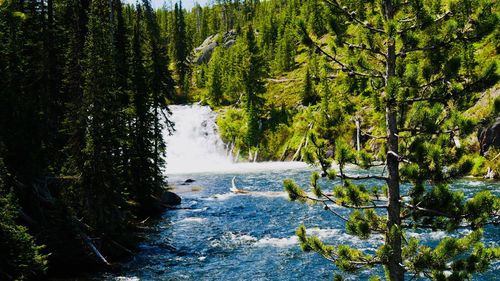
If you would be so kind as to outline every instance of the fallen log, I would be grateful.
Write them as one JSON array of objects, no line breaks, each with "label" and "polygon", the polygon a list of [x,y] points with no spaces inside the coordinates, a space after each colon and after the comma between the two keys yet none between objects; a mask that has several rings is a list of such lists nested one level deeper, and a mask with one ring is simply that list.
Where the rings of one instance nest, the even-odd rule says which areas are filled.
[{"label": "fallen log", "polygon": [[108,266],[112,265],[106,260],[106,259],[99,251],[96,247],[92,242],[90,238],[84,233],[80,233],[80,236],[84,242],[89,248],[96,256],[101,262]]}]

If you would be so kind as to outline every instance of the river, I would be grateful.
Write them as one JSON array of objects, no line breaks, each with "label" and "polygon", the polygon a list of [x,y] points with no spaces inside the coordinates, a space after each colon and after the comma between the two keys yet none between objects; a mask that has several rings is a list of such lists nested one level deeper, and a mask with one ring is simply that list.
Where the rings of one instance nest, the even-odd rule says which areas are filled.
[{"label": "river", "polygon": [[[294,232],[300,224],[306,225],[309,233],[317,236],[327,243],[352,245],[371,254],[384,241],[381,235],[375,235],[365,241],[346,234],[344,223],[318,206],[305,205],[289,201],[283,190],[282,182],[286,178],[292,178],[303,186],[307,186],[312,169],[302,163],[234,163],[230,156],[223,157],[223,144],[218,137],[212,112],[201,106],[174,107],[172,119],[178,119],[177,132],[172,136],[168,136],[169,148],[174,150],[167,155],[168,165],[166,171],[170,183],[184,200],[177,210],[169,210],[160,218],[147,221],[144,241],[140,246],[140,251],[126,263],[121,271],[113,273],[103,273],[93,280],[293,280],[331,280],[336,267],[315,253],[305,253],[300,250]],[[453,189],[469,194],[482,190],[490,190],[499,196],[499,183],[463,179],[452,184]],[[434,245],[447,236],[465,235],[468,230],[461,230],[453,233],[422,231],[409,231],[407,235],[418,237],[425,244]],[[485,230],[485,243],[491,246],[499,246],[500,236],[497,226],[488,226]],[[474,280],[500,280],[500,263],[494,263],[486,273],[474,276]],[[373,274],[384,274],[379,267],[347,277],[351,280],[366,280]],[[236,194],[230,191],[234,176],[236,187],[254,192],[250,194]],[[319,184],[329,189],[340,182],[321,179]],[[379,184],[374,181],[364,181],[366,185]],[[184,184],[185,179],[195,179],[192,183]],[[360,173],[357,169],[351,166],[351,172]],[[340,208],[336,211],[346,214],[346,210]]]}]

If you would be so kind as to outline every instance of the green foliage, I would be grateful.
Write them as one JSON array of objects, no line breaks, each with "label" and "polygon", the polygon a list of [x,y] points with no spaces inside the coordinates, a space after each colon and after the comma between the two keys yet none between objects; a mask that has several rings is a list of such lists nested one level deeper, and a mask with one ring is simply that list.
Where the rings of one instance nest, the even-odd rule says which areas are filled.
[{"label": "green foliage", "polygon": [[296,46],[294,28],[292,28],[291,23],[287,25],[283,25],[280,31],[278,31],[279,36],[277,40],[276,45],[274,56],[273,70],[277,73],[285,72],[292,70],[295,65]]},{"label": "green foliage", "polygon": [[[333,160],[330,156],[329,158],[326,153],[329,145],[327,141],[323,139],[318,138],[316,133],[312,132],[309,136],[310,143],[312,144],[304,153],[304,161],[314,166],[318,164],[321,168],[322,172],[321,176],[323,177],[328,176],[328,171],[330,168]],[[335,177],[335,174],[330,174],[330,177]],[[330,173],[334,173],[336,171],[330,170]]]},{"label": "green foliage", "polygon": [[322,197],[322,193],[321,188],[318,184],[318,181],[320,177],[319,173],[315,172],[314,171],[311,175],[310,186],[311,184],[313,194],[317,197],[319,198]]},{"label": "green foliage", "polygon": [[307,201],[307,195],[305,191],[297,185],[294,181],[290,179],[286,179],[283,183],[285,191],[286,191],[289,196],[290,201],[298,201],[302,203],[308,202]]},{"label": "green foliage", "polygon": [[[80,218],[94,229],[94,233],[122,237],[130,221],[142,216],[162,191],[165,179],[162,173],[164,145],[162,138],[161,112],[168,112],[165,105],[174,99],[174,82],[169,69],[176,69],[177,87],[184,95],[176,101],[187,101],[191,90],[214,106],[233,105],[220,114],[219,123],[223,140],[234,145],[236,151],[258,150],[264,159],[302,159],[321,167],[322,175],[335,180],[337,172],[331,165],[334,157],[338,162],[342,184],[324,207],[336,202],[351,207],[382,204],[395,189],[394,180],[381,188],[368,188],[345,181],[346,165],[351,162],[368,169],[376,161],[397,160],[401,163],[386,168],[412,184],[411,193],[396,195],[392,206],[400,205],[403,222],[388,230],[383,215],[370,209],[350,213],[349,231],[364,238],[371,232],[393,232],[377,254],[376,261],[386,265],[397,257],[399,249],[391,244],[406,227],[457,228],[460,224],[477,229],[490,222],[491,215],[498,212],[498,198],[484,191],[468,200],[445,186],[446,182],[470,172],[479,174],[488,168],[499,174],[498,151],[492,149],[483,158],[470,156],[475,146],[460,141],[474,132],[481,117],[490,121],[499,114],[498,97],[477,105],[485,111],[477,115],[462,114],[480,97],[479,92],[498,82],[498,14],[493,1],[415,1],[399,5],[393,1],[394,15],[385,3],[350,1],[338,2],[302,1],[222,2],[206,7],[196,6],[192,12],[184,11],[180,2],[171,9],[153,10],[148,0],[136,7],[122,5],[120,1],[16,1],[0,2],[0,138],[6,147],[2,153],[10,177],[24,187],[53,177],[62,190],[53,209]],[[8,238],[1,240],[0,257],[18,245],[20,255],[0,264],[19,268],[20,279],[32,277],[46,268],[45,259],[26,229],[18,225],[17,213],[42,204],[20,198],[18,206],[5,187],[1,199],[1,230]],[[468,249],[449,278],[461,279],[486,268],[489,261],[498,257],[498,249],[486,249],[476,239],[447,241],[434,257],[432,250],[413,242],[402,251],[406,260],[423,255],[415,261],[423,268],[436,260],[437,266],[450,257],[442,253]],[[351,271],[364,266],[353,266],[353,260],[369,266],[373,260],[352,249],[326,246],[316,238],[308,240],[304,230],[299,235],[306,248],[336,260],[340,268]],[[218,47],[208,65],[196,66],[187,63],[189,51],[211,35],[219,34],[218,44],[222,43],[222,33],[232,29],[238,34],[235,45],[228,48]],[[362,118],[361,129],[367,139],[359,153],[352,150],[353,116]],[[292,200],[313,203],[306,192],[293,182],[287,181],[285,186]],[[393,116],[399,143],[388,145],[387,133]],[[319,188],[319,173],[311,177],[312,192],[317,196],[325,193]],[[75,231],[60,223],[61,232],[76,238]],[[435,279],[445,279],[440,270],[430,268]],[[307,107],[301,106],[302,92],[306,94]],[[191,70],[197,86],[205,89],[193,89]],[[276,79],[265,80],[271,72]],[[397,150],[398,157],[386,154]],[[49,241],[61,238],[55,234]],[[64,214],[55,220],[67,219]],[[105,254],[113,252],[103,247]],[[173,58],[171,66],[167,54]]]},{"label": "green foliage", "polygon": [[370,196],[365,186],[361,185],[357,185],[348,180],[344,181],[344,186],[336,186],[334,189],[334,195],[337,199],[337,204],[342,205],[361,206],[368,202],[370,198]]},{"label": "green foliage", "polygon": [[28,232],[27,228],[17,223],[18,215],[20,208],[15,199],[15,196],[9,192],[8,180],[8,175],[2,159],[0,157],[0,278],[4,279],[23,280],[27,280],[43,274],[47,269],[47,255],[42,254],[43,246],[37,245],[34,239]]},{"label": "green foliage", "polygon": [[[447,237],[442,240],[434,250],[426,246],[419,246],[418,242],[414,238],[411,242],[405,249],[405,254],[409,255],[409,261],[406,265],[418,274],[430,269],[435,280],[469,280],[472,273],[483,272],[487,269],[487,265],[493,260],[498,258],[498,248],[486,249],[480,241],[482,235],[482,231],[474,231],[463,238],[455,238]],[[444,272],[448,270],[450,279],[445,279]],[[466,252],[469,256],[463,256]]]},{"label": "green foliage", "polygon": [[481,227],[489,222],[489,217],[500,209],[500,198],[495,196],[489,191],[483,191],[476,194],[473,198],[469,200],[465,203],[463,212],[467,215],[466,219],[470,222],[473,228]]},{"label": "green foliage", "polygon": [[216,49],[213,54],[211,59],[211,63],[208,69],[208,79],[207,83],[208,91],[208,97],[209,101],[212,106],[217,106],[223,103],[223,95],[222,76],[222,72],[220,60],[220,49]]},{"label": "green foliage", "polygon": [[[498,15],[491,9],[492,1],[476,1],[473,6],[468,1],[448,2],[414,2],[401,5],[393,1],[359,3],[355,1],[326,2],[331,16],[328,20],[332,33],[322,38],[315,38],[307,20],[299,20],[297,26],[303,45],[328,59],[329,65],[321,67],[320,76],[314,71],[314,55],[309,59],[308,72],[304,80],[306,92],[311,93],[307,76],[320,77],[321,101],[318,107],[319,114],[313,117],[314,123],[313,148],[305,149],[304,159],[311,163],[318,163],[327,158],[324,150],[332,149],[342,181],[325,200],[307,199],[324,204],[324,209],[346,221],[346,231],[365,239],[375,232],[384,234],[385,242],[377,251],[375,259],[377,264],[383,264],[388,280],[404,280],[405,274],[413,274],[417,277],[425,276],[437,280],[465,280],[495,258],[496,249],[488,249],[488,254],[482,254],[485,248],[476,231],[464,238],[445,238],[435,249],[420,245],[416,239],[404,240],[405,228],[420,227],[453,231],[460,227],[478,229],[494,220],[498,211],[498,198],[490,194],[481,192],[466,200],[464,194],[450,189],[447,185],[450,181],[478,170],[487,160],[471,156],[475,148],[463,140],[475,132],[479,120],[463,113],[477,101],[478,93],[498,82],[496,71],[496,51],[490,48],[495,45],[488,42],[490,61],[479,58],[478,46],[492,33],[491,24],[498,22]],[[363,267],[353,263],[357,252],[335,247],[326,257],[343,270],[351,272]],[[383,177],[364,173],[349,175],[346,164],[353,163],[365,169],[378,165],[377,161],[383,161]],[[302,225],[300,241],[306,249],[315,251],[325,257],[325,245],[313,237],[308,238]],[[357,153],[352,147],[355,118],[360,121],[364,144]],[[375,186],[370,189],[348,180],[384,180],[381,190]],[[352,209],[347,217],[333,210],[332,204]],[[312,190],[316,196],[323,194],[316,184],[317,175],[313,175]],[[411,183],[410,191],[405,195],[400,187],[403,180]],[[460,260],[457,264],[464,265],[471,260],[470,268],[453,267],[453,263]],[[485,256],[480,262],[479,254]]]},{"label": "green foliage", "polygon": [[369,238],[371,233],[371,229],[368,220],[364,218],[363,214],[360,211],[356,210],[352,212],[346,225],[346,229],[349,234],[355,235],[363,239],[365,239]]},{"label": "green foliage", "polygon": [[[1,209],[7,213],[1,219],[0,279],[9,279],[5,273],[16,279],[39,279],[45,270],[49,258],[54,271],[63,263],[69,266],[81,266],[82,262],[99,262],[83,238],[85,234],[101,241],[103,237],[121,242],[131,236],[130,223],[138,217],[159,211],[157,200],[166,182],[162,171],[165,146],[162,137],[162,122],[168,122],[168,111],[164,119],[161,113],[173,96],[173,81],[169,72],[165,46],[156,17],[157,13],[146,0],[136,8],[115,1],[55,1],[37,2],[7,1],[0,9],[0,71],[4,76],[0,83],[2,94],[0,98],[0,138],[2,142],[2,152],[9,175],[9,189],[0,188]],[[96,243],[95,247],[111,260],[122,253],[104,243]],[[46,252],[53,253],[48,257],[42,255],[37,243],[47,245]],[[19,204],[9,196],[11,186],[15,189]],[[36,233],[36,241],[27,233]],[[82,220],[79,224],[73,220],[77,217]],[[17,192],[20,186],[24,192]]]},{"label": "green foliage", "polygon": [[6,195],[4,191],[0,191],[0,277],[8,279],[21,280],[25,280],[33,278],[42,274],[47,270],[47,256],[42,254],[43,246],[39,246],[35,243],[34,239],[28,232],[27,228],[16,223],[17,214],[19,208],[16,203],[12,194]]},{"label": "green foliage", "polygon": [[259,108],[262,103],[262,99],[260,95],[265,90],[263,84],[262,79],[264,75],[263,63],[255,38],[254,30],[250,24],[245,32],[246,41],[246,45],[244,67],[242,70],[242,79],[244,82],[244,86],[246,97],[245,106],[247,121],[247,127],[246,142],[248,146],[253,147],[257,146],[260,139]]},{"label": "green foliage", "polygon": [[[174,16],[172,24],[172,36],[174,45],[173,52],[175,60],[176,67],[179,77],[179,84],[183,84],[187,74],[188,68],[185,61],[188,55],[189,48],[186,30],[186,26],[184,14],[184,11],[182,7],[182,2],[174,4]],[[187,92],[184,92],[185,89],[183,89],[183,93],[187,96]]]},{"label": "green foliage", "polygon": [[355,154],[353,149],[343,141],[341,140],[337,140],[335,144],[335,159],[339,166],[339,169],[344,169],[345,165],[350,162],[353,162],[355,158]]},{"label": "green foliage", "polygon": [[217,123],[219,128],[219,132],[223,141],[227,143],[232,143],[237,147],[246,150],[247,147],[245,142],[243,141],[245,137],[247,131],[245,119],[245,112],[242,110],[229,108],[218,116]]},{"label": "green foliage", "polygon": [[304,83],[302,95],[302,104],[305,105],[313,105],[317,103],[319,99],[319,98],[314,89],[314,85],[313,84],[312,79],[309,68],[307,68],[306,73],[304,79]]}]

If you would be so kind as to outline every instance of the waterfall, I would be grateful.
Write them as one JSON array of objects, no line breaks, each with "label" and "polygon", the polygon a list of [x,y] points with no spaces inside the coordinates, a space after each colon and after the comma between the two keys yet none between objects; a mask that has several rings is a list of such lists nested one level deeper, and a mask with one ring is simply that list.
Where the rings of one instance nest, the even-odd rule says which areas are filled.
[{"label": "waterfall", "polygon": [[165,128],[164,137],[167,145],[166,158],[166,166],[165,171],[167,175],[174,174],[202,173],[209,172],[236,172],[240,173],[267,170],[276,170],[300,168],[306,167],[305,163],[297,162],[272,162],[250,163],[234,163],[231,151],[234,147],[234,144],[224,144],[218,133],[218,128],[216,122],[217,114],[210,109],[210,107],[197,104],[191,105],[174,105],[169,107],[172,113],[170,119],[175,125],[175,131],[171,136]]},{"label": "waterfall", "polygon": [[194,104],[192,105],[179,105],[169,106],[172,113],[170,119],[175,125],[175,131],[170,137],[166,131],[165,136],[167,144],[167,151],[166,155],[167,167],[166,169],[167,173],[197,172],[209,171],[211,167],[227,168],[233,164],[231,159],[230,154],[226,153],[226,147],[218,133],[218,128],[216,124],[216,113],[211,110],[208,106]]}]

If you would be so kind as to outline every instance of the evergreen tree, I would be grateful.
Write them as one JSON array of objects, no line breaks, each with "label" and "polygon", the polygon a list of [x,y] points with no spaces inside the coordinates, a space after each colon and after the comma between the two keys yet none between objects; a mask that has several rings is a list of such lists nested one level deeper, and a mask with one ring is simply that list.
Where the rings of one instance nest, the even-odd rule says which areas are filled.
[{"label": "evergreen tree", "polygon": [[263,98],[259,95],[265,91],[263,82],[264,72],[264,67],[255,38],[254,31],[251,25],[249,25],[245,34],[246,44],[246,48],[243,59],[244,59],[242,71],[242,78],[246,96],[245,107],[247,118],[247,133],[246,137],[247,145],[251,147],[258,144],[260,134],[259,123],[259,110],[263,103]]},{"label": "evergreen tree", "polygon": [[315,90],[314,84],[310,73],[309,67],[307,67],[305,76],[304,80],[304,84],[302,92],[302,104],[305,105],[313,105],[317,103],[319,99],[319,98]]},{"label": "evergreen tree", "polygon": [[[79,264],[90,257],[97,256],[101,262],[107,263],[99,251],[111,258],[115,255],[108,243],[111,238],[114,244],[131,234],[119,231],[126,228],[132,217],[129,213],[146,210],[151,215],[150,204],[158,196],[165,181],[162,173],[164,148],[162,131],[167,100],[173,96],[173,83],[168,68],[168,61],[153,10],[148,4],[145,11],[147,21],[140,22],[141,28],[136,30],[134,52],[130,50],[128,33],[134,22],[133,8],[123,5],[119,0],[109,1],[67,0],[57,2],[49,1],[4,1],[0,3],[0,71],[3,76],[0,80],[0,141],[6,148],[1,150],[0,177],[0,279],[21,279],[34,278],[45,271],[47,259],[23,225],[29,226],[30,233],[36,234],[36,241],[47,245],[47,251],[54,266]],[[134,69],[130,68],[129,56],[133,53]],[[102,242],[96,245],[91,235]],[[127,204],[131,199],[140,204]],[[95,254],[87,257],[88,250]]]},{"label": "evergreen tree", "polygon": [[85,0],[80,1],[63,1],[58,21],[62,27],[66,32],[66,45],[65,45],[63,70],[61,90],[61,94],[64,98],[65,108],[65,114],[62,126],[62,131],[67,140],[63,148],[64,153],[68,155],[64,160],[63,166],[61,172],[66,175],[78,175],[83,169],[83,148],[85,140],[85,114],[74,114],[79,111],[83,102],[83,67],[84,49],[87,32],[88,14],[91,1]]},{"label": "evergreen tree", "polygon": [[153,104],[152,94],[147,82],[144,54],[142,49],[145,39],[143,35],[146,34],[143,29],[143,10],[141,6],[137,5],[132,41],[132,61],[131,84],[133,85],[132,94],[132,107],[133,115],[131,129],[132,134],[131,145],[131,166],[130,173],[132,185],[132,190],[131,194],[134,200],[139,204],[141,209],[145,210],[151,206],[151,194],[157,194],[159,187],[155,181],[158,177],[155,165],[155,148],[152,141],[155,139],[155,123],[156,119],[151,110]]},{"label": "evergreen tree", "polygon": [[309,0],[308,7],[307,5],[309,15],[307,19],[309,30],[314,34],[319,37],[323,36],[327,31],[327,22],[326,17],[324,13],[323,2],[319,0]]},{"label": "evergreen tree", "polygon": [[[188,67],[186,63],[186,60],[189,53],[186,35],[186,26],[184,16],[184,12],[182,6],[182,1],[175,4],[174,13],[175,17],[173,38],[174,44],[174,51],[176,67],[178,73],[179,79],[179,84],[184,86],[185,82],[186,76],[188,72]],[[187,96],[186,88],[183,86],[183,95]]]},{"label": "evergreen tree", "polygon": [[162,135],[163,126],[162,119],[166,126],[171,126],[168,119],[168,112],[167,102],[173,98],[174,94],[174,83],[168,68],[169,60],[166,54],[166,47],[160,43],[160,28],[157,22],[156,17],[149,1],[145,0],[143,2],[148,34],[149,32],[150,56],[149,76],[150,78],[149,85],[151,85],[152,102],[150,107],[153,112],[153,127],[154,133],[152,138],[154,155],[153,154],[154,172],[154,184],[151,188],[157,192],[166,182],[161,170],[164,163],[162,156],[165,150],[165,144]]},{"label": "evergreen tree", "polygon": [[224,91],[222,81],[222,72],[220,59],[221,53],[221,49],[216,49],[212,55],[208,71],[208,98],[211,104],[214,106],[222,105],[221,104],[223,101],[223,93]]},{"label": "evergreen tree", "polygon": [[295,66],[294,61],[296,53],[296,43],[294,39],[293,30],[290,25],[283,25],[281,35],[276,44],[277,45],[276,49],[276,53],[274,54],[275,60],[275,67],[276,71],[280,72],[284,72],[289,71]]},{"label": "evergreen tree", "polygon": [[[319,173],[311,176],[311,187],[315,197],[311,196],[289,179],[283,184],[291,199],[306,202],[318,202],[345,221],[348,233],[367,239],[372,233],[383,233],[386,242],[372,255],[351,247],[325,245],[316,237],[307,237],[305,227],[300,225],[297,234],[303,250],[317,252],[335,263],[339,269],[350,272],[376,265],[384,265],[387,280],[400,280],[426,277],[435,280],[467,280],[472,273],[484,271],[491,260],[499,258],[498,249],[488,249],[480,242],[482,234],[481,228],[499,211],[500,200],[486,190],[466,200],[462,193],[453,191],[446,185],[448,181],[467,173],[472,167],[470,160],[464,157],[463,149],[451,140],[455,137],[464,137],[471,133],[472,122],[459,113],[469,105],[475,91],[497,81],[495,61],[480,68],[475,66],[474,43],[490,33],[499,22],[491,1],[476,1],[473,6],[470,1],[444,2],[404,2],[385,0],[380,2],[326,1],[335,17],[332,23],[334,35],[333,55],[303,32],[303,41],[330,60],[338,69],[337,88],[349,91],[351,95],[375,95],[379,106],[373,106],[372,116],[381,116],[385,124],[377,130],[381,135],[376,139],[384,146],[382,158],[386,172],[382,175],[353,176],[345,172],[345,165],[352,162],[369,169],[376,158],[365,150],[356,152],[338,136],[335,145],[335,158],[339,168],[328,173],[330,177],[339,176],[342,182],[331,194],[323,191],[318,184]],[[452,231],[460,227],[471,227],[473,232],[462,238],[446,237],[434,248],[422,244],[415,238],[405,239],[405,229],[418,227]],[[353,181],[370,179],[380,181],[380,186],[369,191],[362,185],[356,185]],[[348,218],[332,210],[332,204],[353,209]],[[400,184],[403,180],[411,183],[412,187],[406,194],[402,193]],[[358,109],[358,115],[369,114],[362,109]]]},{"label": "evergreen tree", "polygon": [[115,70],[113,66],[113,27],[110,8],[108,1],[93,1],[90,9],[88,27],[88,33],[85,44],[83,103],[79,113],[87,117],[85,125],[85,146],[83,150],[84,165],[82,170],[81,184],[84,191],[83,195],[85,209],[91,225],[95,226],[100,229],[108,229],[119,224],[109,224],[110,221],[117,222],[125,218],[118,211],[123,202],[121,195],[122,191],[119,187],[123,187],[123,180],[119,175],[123,175],[115,163],[121,163],[119,154],[121,141],[119,137],[121,125],[116,123],[116,115],[119,109],[119,93],[117,89]]}]

